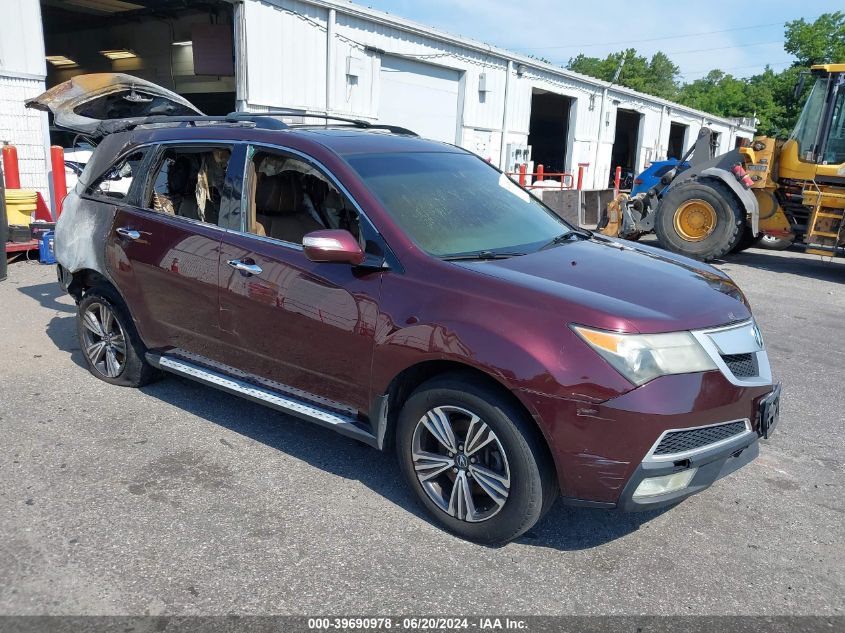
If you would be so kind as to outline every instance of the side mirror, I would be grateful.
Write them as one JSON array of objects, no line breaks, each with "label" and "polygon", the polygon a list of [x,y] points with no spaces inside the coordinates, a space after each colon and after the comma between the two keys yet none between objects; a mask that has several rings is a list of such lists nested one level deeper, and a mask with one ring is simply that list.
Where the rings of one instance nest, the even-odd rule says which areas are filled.
[{"label": "side mirror", "polygon": [[305,254],[308,259],[315,262],[326,262],[347,263],[353,265],[359,265],[364,262],[365,255],[356,238],[349,231],[338,229],[317,230],[305,235],[302,242]]},{"label": "side mirror", "polygon": [[794,87],[793,94],[793,99],[797,101],[801,96],[803,92],[806,78],[806,73],[800,73],[799,78]]}]

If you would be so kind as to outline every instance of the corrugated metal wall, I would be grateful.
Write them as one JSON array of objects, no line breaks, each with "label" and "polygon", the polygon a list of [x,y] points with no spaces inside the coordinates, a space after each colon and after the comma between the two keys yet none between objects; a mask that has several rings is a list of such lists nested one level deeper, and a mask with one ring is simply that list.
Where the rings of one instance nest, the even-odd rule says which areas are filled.
[{"label": "corrugated metal wall", "polygon": [[[464,147],[499,165],[501,153],[503,124],[507,132],[505,142],[526,145],[529,131],[532,93],[536,88],[575,99],[570,115],[566,168],[575,173],[579,163],[587,163],[587,186],[603,187],[609,179],[617,109],[633,110],[641,114],[640,144],[635,169],[642,169],[647,161],[665,158],[671,121],[677,121],[689,125],[688,143],[694,141],[704,120],[721,135],[720,150],[725,151],[733,147],[737,128],[729,122],[618,87],[609,87],[604,100],[605,84],[567,71],[558,71],[502,51],[480,50],[479,43],[470,43],[370,9],[331,0],[246,0],[243,14],[247,71],[246,108],[258,110],[275,107],[288,107],[310,112],[326,112],[376,120],[379,116],[381,59],[388,54],[455,70],[460,73],[462,101],[458,104],[461,128],[458,137]],[[350,57],[358,75],[353,77],[346,75]],[[508,83],[508,111],[505,123],[505,88]],[[513,61],[513,72],[508,79],[508,58]],[[485,91],[479,90],[481,74],[485,79]],[[746,127],[741,134],[751,137],[751,130]]]},{"label": "corrugated metal wall", "polygon": [[2,0],[2,35],[0,39],[0,142],[7,142],[17,147],[19,156],[22,188],[39,190],[49,201],[47,137],[46,114],[24,108],[24,100],[37,95],[45,90],[45,78],[46,72],[39,0]]}]

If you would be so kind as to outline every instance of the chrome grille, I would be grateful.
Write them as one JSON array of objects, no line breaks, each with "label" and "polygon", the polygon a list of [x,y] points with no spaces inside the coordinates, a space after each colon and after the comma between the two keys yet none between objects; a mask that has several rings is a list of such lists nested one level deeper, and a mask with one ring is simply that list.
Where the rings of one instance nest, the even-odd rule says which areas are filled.
[{"label": "chrome grille", "polygon": [[723,355],[722,358],[725,363],[733,374],[737,377],[741,378],[754,377],[758,375],[757,363],[755,361],[755,355],[752,353],[742,353],[744,354]]},{"label": "chrome grille", "polygon": [[687,430],[671,431],[663,437],[653,452],[654,455],[670,455],[698,449],[732,437],[744,433],[747,429],[745,420],[730,423]]}]

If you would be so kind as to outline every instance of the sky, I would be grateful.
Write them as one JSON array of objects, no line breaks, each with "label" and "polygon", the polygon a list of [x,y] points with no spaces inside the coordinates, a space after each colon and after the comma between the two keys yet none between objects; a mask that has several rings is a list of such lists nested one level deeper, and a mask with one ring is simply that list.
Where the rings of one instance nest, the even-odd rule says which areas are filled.
[{"label": "sky", "polygon": [[630,47],[649,57],[658,50],[666,53],[681,70],[681,81],[687,82],[704,77],[714,67],[740,78],[761,72],[768,63],[776,72],[790,65],[794,59],[783,50],[784,22],[799,18],[811,21],[823,13],[843,10],[843,0],[813,0],[768,0],[761,4],[729,2],[724,0],[666,2],[623,0],[433,0],[355,0],[361,4],[449,32],[522,53],[544,58],[561,65],[579,53],[599,57]]}]

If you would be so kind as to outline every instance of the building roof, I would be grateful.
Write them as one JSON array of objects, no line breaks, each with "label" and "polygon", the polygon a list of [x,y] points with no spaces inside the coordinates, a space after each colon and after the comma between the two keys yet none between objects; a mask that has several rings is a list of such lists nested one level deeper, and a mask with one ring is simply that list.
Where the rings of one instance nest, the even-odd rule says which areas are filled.
[{"label": "building roof", "polygon": [[[489,56],[498,57],[505,61],[512,61],[526,67],[551,73],[602,89],[609,89],[616,93],[633,97],[663,106],[667,106],[690,115],[720,122],[726,125],[738,127],[750,132],[756,128],[742,119],[722,117],[664,99],[579,73],[506,49],[494,46],[474,39],[448,33],[402,17],[344,0],[299,0],[307,4],[337,11],[418,35],[465,48]],[[281,0],[264,0],[271,4],[282,6]]]}]

